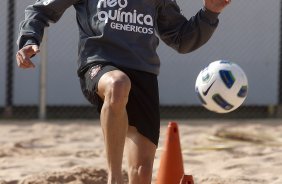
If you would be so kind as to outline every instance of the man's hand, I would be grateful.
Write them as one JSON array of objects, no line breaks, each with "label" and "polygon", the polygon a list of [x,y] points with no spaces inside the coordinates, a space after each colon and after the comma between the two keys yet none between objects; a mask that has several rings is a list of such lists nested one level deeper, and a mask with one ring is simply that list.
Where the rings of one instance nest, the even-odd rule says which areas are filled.
[{"label": "man's hand", "polygon": [[220,13],[227,5],[231,3],[231,0],[203,0],[204,2],[204,4],[205,8],[211,11],[216,13]]},{"label": "man's hand", "polygon": [[34,68],[35,66],[31,61],[30,59],[31,57],[39,52],[39,47],[36,45],[28,45],[24,47],[17,52],[16,57],[17,62],[18,66],[18,67],[23,68]]}]

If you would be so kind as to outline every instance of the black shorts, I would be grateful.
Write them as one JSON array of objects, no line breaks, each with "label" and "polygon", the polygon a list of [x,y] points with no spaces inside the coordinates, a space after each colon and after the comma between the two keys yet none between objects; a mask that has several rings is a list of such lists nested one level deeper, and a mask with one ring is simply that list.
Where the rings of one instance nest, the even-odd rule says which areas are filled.
[{"label": "black shorts", "polygon": [[97,88],[99,80],[103,74],[113,70],[121,70],[130,78],[131,82],[131,90],[130,90],[128,102],[126,107],[128,116],[129,125],[136,127],[139,133],[143,135],[156,145],[158,145],[160,125],[159,100],[159,96],[157,76],[153,74],[145,72],[124,68],[114,66],[110,63],[105,64],[98,64],[90,67],[82,77],[80,78],[81,88],[84,95],[89,102],[96,106],[99,113],[100,113],[103,103],[102,99],[97,95]]}]

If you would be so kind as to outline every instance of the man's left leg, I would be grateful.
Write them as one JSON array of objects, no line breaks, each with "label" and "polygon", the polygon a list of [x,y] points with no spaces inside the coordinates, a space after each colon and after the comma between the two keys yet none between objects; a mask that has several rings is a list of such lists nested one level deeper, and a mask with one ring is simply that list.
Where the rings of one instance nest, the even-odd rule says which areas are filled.
[{"label": "man's left leg", "polygon": [[129,126],[126,141],[126,154],[128,162],[128,166],[129,184],[151,184],[152,175],[154,159],[157,146],[153,143],[147,138],[140,134],[135,127],[131,126]]}]

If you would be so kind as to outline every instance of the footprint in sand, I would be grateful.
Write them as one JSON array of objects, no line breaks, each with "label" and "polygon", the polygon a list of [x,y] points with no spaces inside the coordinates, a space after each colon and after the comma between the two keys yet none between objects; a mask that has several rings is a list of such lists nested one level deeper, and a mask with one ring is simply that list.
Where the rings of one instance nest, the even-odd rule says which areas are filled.
[{"label": "footprint in sand", "polygon": [[75,156],[81,158],[87,158],[100,157],[101,155],[102,154],[97,151],[89,150],[85,150],[83,151],[79,151],[75,153]]},{"label": "footprint in sand", "polygon": [[[51,183],[70,184],[103,184],[107,183],[107,174],[106,170],[102,169],[97,169],[89,167],[80,167],[65,171],[55,172],[48,172],[40,174],[27,177],[20,182],[19,184],[47,184]],[[124,184],[128,183],[128,178],[127,174],[123,171],[124,180]]]}]

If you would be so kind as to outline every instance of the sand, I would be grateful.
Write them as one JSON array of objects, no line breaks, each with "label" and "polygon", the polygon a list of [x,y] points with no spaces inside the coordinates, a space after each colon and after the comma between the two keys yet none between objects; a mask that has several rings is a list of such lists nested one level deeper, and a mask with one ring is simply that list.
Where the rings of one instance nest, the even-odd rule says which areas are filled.
[{"label": "sand", "polygon": [[[99,123],[95,121],[76,120],[72,121],[54,121],[50,122],[30,121],[10,121],[0,120],[0,184],[101,184],[105,184],[107,175],[105,168],[106,168],[105,151],[103,147],[103,138]],[[175,120],[178,124],[180,133],[180,137],[185,174],[193,175],[196,184],[282,184],[282,120],[263,120]],[[163,152],[163,146],[166,135],[167,125],[170,120],[162,120],[160,143],[156,155],[153,174],[153,184],[155,182],[161,156]],[[126,158],[123,161],[124,170],[126,170]],[[125,183],[127,183],[127,176],[124,172]]]}]

